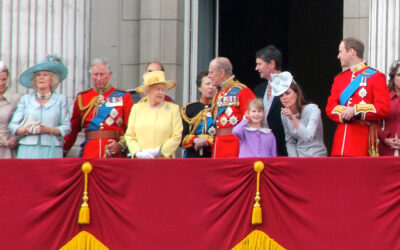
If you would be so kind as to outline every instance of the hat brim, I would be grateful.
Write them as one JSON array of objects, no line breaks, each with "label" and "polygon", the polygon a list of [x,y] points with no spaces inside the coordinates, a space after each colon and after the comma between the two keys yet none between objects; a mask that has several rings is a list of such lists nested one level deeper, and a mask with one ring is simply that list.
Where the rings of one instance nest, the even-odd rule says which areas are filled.
[{"label": "hat brim", "polygon": [[31,81],[34,74],[39,71],[48,71],[58,75],[61,83],[67,77],[68,71],[67,67],[64,65],[60,63],[52,62],[41,62],[29,68],[21,74],[20,79],[20,83],[24,86],[28,88],[33,88]]},{"label": "hat brim", "polygon": [[166,86],[167,90],[169,90],[175,87],[176,86],[176,82],[172,81],[164,81],[162,82],[155,82],[150,84],[142,85],[136,88],[135,91],[140,94],[145,94],[145,92],[146,88],[150,87],[152,85],[160,83],[164,83]]},{"label": "hat brim", "polygon": [[278,89],[280,90],[276,90],[272,89],[271,92],[272,96],[280,96],[284,93],[289,89],[289,87],[285,87],[283,88]]}]

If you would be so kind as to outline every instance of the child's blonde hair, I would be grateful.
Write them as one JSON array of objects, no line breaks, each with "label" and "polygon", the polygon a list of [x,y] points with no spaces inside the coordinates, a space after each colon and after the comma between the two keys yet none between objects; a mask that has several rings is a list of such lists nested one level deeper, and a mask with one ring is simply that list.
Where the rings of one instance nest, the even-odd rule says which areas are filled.
[{"label": "child's blonde hair", "polygon": [[[264,104],[262,99],[260,98],[256,98],[252,100],[251,100],[248,105],[247,108],[248,114],[252,108],[254,108],[258,109],[263,110],[264,114],[264,118],[265,118]],[[264,121],[265,119],[263,119],[261,123],[261,126],[264,127]]]}]

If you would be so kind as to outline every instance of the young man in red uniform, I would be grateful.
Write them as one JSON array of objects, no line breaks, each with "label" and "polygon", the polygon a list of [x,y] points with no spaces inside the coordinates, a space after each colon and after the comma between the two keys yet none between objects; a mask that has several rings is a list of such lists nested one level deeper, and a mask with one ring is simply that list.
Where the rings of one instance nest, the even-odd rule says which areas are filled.
[{"label": "young man in red uniform", "polygon": [[215,103],[213,115],[217,128],[213,151],[213,158],[231,158],[238,157],[240,144],[239,139],[232,134],[233,127],[241,121],[243,116],[246,113],[248,102],[255,98],[254,93],[245,85],[235,80],[232,71],[232,65],[228,58],[223,57],[219,57],[211,60],[209,67],[209,77],[213,85],[215,85],[219,90],[215,98]]},{"label": "young man in red uniform", "polygon": [[341,62],[341,67],[349,67],[349,69],[341,73],[335,77],[326,109],[327,116],[334,121],[338,123],[334,138],[332,150],[332,155],[337,156],[360,156],[377,155],[376,148],[376,121],[387,116],[390,106],[388,89],[385,78],[385,75],[375,69],[368,67],[363,59],[364,45],[358,38],[346,38],[340,42],[338,58]]},{"label": "young man in red uniform", "polygon": [[93,61],[90,72],[94,87],[79,93],[74,104],[71,120],[71,132],[68,136],[64,137],[64,152],[67,153],[75,142],[77,135],[83,127],[85,134],[85,140],[81,145],[81,156],[85,158],[119,157],[126,148],[124,136],[133,102],[130,94],[123,90],[117,89],[111,85],[109,81],[112,75],[109,62],[104,59],[98,58]]}]

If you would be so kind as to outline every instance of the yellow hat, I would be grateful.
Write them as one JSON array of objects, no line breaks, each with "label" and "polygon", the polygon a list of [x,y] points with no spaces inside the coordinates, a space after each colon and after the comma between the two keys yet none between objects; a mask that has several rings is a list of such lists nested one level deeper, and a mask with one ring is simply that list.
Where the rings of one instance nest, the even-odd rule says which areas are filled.
[{"label": "yellow hat", "polygon": [[154,84],[160,83],[164,83],[166,86],[167,90],[169,90],[175,87],[176,86],[176,82],[167,80],[165,78],[165,72],[163,71],[154,71],[146,73],[143,75],[144,81],[143,85],[140,86],[136,88],[136,92],[141,93],[139,94],[144,94],[146,88]]}]

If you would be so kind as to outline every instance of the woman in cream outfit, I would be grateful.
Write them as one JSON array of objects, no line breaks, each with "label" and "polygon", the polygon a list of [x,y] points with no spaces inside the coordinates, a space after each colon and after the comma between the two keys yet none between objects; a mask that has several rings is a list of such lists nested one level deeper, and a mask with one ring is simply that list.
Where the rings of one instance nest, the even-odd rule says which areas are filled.
[{"label": "woman in cream outfit", "polygon": [[0,158],[14,158],[16,155],[16,147],[18,144],[18,138],[12,135],[8,129],[8,124],[16,108],[18,102],[21,96],[8,88],[8,81],[9,73],[8,69],[4,63],[0,61]]}]

